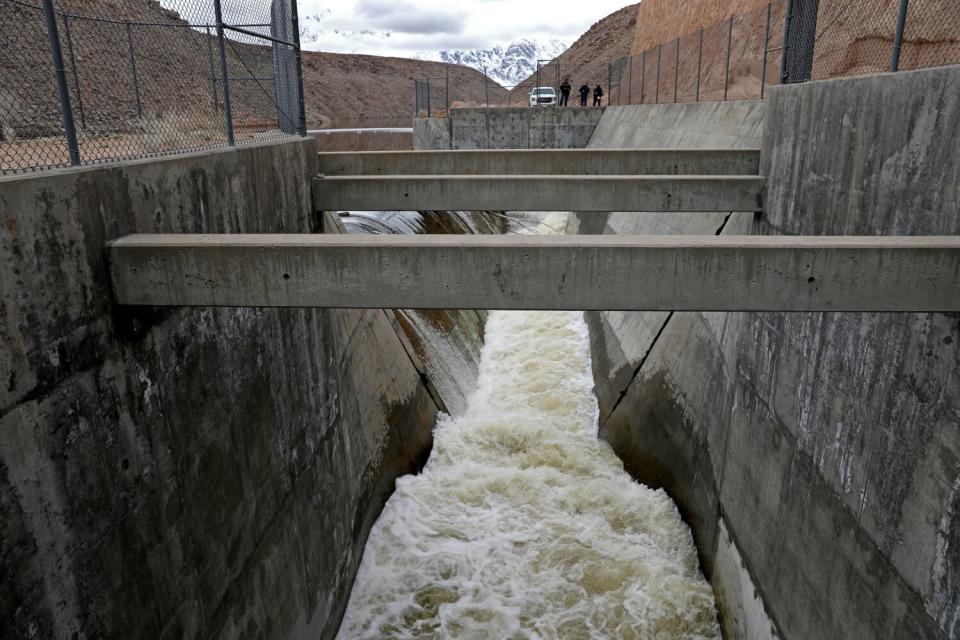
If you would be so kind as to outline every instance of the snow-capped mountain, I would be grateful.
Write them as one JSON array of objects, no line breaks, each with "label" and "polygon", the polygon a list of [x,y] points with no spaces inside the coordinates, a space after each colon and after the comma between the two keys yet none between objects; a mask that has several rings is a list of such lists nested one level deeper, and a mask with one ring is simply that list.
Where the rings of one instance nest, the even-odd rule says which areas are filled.
[{"label": "snow-capped mountain", "polygon": [[516,85],[536,71],[537,60],[551,60],[567,49],[567,45],[557,39],[543,42],[526,39],[503,46],[499,45],[486,50],[447,50],[436,53],[423,53],[416,55],[417,59],[439,61],[467,66],[481,71],[485,69],[488,76],[494,81],[506,86]]}]

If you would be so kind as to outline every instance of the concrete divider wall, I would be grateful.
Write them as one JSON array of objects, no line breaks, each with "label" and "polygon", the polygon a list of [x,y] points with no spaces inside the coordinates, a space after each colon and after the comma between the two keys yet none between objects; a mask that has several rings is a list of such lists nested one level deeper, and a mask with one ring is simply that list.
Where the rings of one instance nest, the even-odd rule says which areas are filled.
[{"label": "concrete divider wall", "polygon": [[[603,436],[641,480],[667,488],[693,526],[705,571],[712,579],[729,637],[839,638],[957,638],[960,628],[960,323],[955,314],[588,313]],[[768,179],[765,217],[740,214],[689,219],[655,214],[611,214],[598,223],[594,214],[580,218],[580,233],[871,234],[960,233],[957,150],[960,146],[960,71],[957,67],[774,88],[766,108],[762,164]],[[636,133],[624,134],[626,146],[692,145],[703,130],[709,147],[725,136],[731,144],[757,144],[756,130],[742,104],[610,108],[590,145],[609,146],[636,119]]]},{"label": "concrete divider wall", "polygon": [[413,146],[413,130],[402,128],[391,128],[387,129],[334,129],[312,130],[307,133],[316,140],[318,150],[322,152],[339,151],[371,151],[394,150],[411,150]]},{"label": "concrete divider wall", "polygon": [[311,232],[320,229],[310,201],[309,178],[315,173],[316,147],[310,139],[163,159],[0,179],[0,335],[0,576],[0,629],[14,637],[215,638],[323,638],[335,633],[369,529],[398,475],[416,468],[428,452],[438,406],[383,311],[209,309],[165,310],[120,308],[112,305],[104,241],[132,232]]},{"label": "concrete divider wall", "polygon": [[558,149],[586,147],[603,114],[604,108],[584,108],[578,107],[556,108],[459,108],[451,109],[449,118],[414,118],[414,149],[423,150],[448,148],[460,150],[485,149]]},{"label": "concrete divider wall", "polygon": [[451,148],[450,127],[450,122],[448,118],[424,118],[418,117],[413,119],[413,149],[418,150],[445,150]]}]

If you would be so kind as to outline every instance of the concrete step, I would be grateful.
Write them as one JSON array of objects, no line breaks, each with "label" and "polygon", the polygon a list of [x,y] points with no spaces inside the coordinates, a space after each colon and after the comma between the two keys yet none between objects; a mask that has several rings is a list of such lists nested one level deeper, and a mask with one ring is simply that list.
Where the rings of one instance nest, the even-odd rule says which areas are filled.
[{"label": "concrete step", "polygon": [[625,236],[375,236],[334,235],[133,235],[108,244],[116,300],[121,304],[191,306],[498,309],[774,311],[960,312],[960,237]]},{"label": "concrete step", "polygon": [[757,175],[759,171],[760,151],[756,149],[746,150],[723,149],[709,150],[660,149],[638,150],[505,150],[447,151],[330,152],[319,154],[319,173],[327,176],[368,175]]},{"label": "concrete step", "polygon": [[760,176],[560,176],[538,175],[494,176],[437,176],[400,175],[396,176],[365,176],[319,177],[313,180],[314,206],[319,210],[379,211],[384,210],[477,210],[601,212],[612,211],[659,212],[707,212],[760,211],[764,179]]}]

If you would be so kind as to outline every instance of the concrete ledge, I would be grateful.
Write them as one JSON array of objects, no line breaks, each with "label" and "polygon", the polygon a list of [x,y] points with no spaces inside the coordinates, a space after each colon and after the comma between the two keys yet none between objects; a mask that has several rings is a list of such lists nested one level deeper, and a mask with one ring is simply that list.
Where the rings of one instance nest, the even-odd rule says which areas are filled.
[{"label": "concrete ledge", "polygon": [[623,212],[720,212],[761,210],[762,178],[757,176],[408,176],[319,177],[312,182],[316,210],[473,210]]},{"label": "concrete ledge", "polygon": [[411,152],[395,151],[356,153],[345,152],[319,153],[319,172],[327,176],[366,175],[741,175],[759,174],[760,150],[685,150],[681,149],[619,150],[592,149],[588,150],[533,150],[415,151]]},{"label": "concrete ledge", "polygon": [[386,236],[296,235],[133,235],[108,243],[116,301],[130,305],[387,308],[772,311],[843,311],[960,312],[960,236],[941,237],[625,236]]},{"label": "concrete ledge", "polygon": [[335,129],[313,130],[309,131],[308,135],[316,140],[318,149],[322,151],[366,151],[389,150],[408,150],[413,148],[413,128],[363,129],[357,129]]}]

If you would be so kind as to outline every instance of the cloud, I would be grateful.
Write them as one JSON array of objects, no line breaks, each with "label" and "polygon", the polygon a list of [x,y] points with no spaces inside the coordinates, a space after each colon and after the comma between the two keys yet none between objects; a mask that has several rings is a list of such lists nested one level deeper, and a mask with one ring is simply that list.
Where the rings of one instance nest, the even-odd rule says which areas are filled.
[{"label": "cloud", "polygon": [[360,0],[355,7],[357,14],[368,21],[369,26],[394,32],[425,35],[446,34],[458,34],[464,31],[467,16],[461,12],[454,13],[444,9],[419,9],[411,3],[382,0]]},{"label": "cloud", "polygon": [[[556,39],[572,43],[595,22],[626,5],[630,0],[594,0],[582,3],[558,3],[553,0],[377,0],[298,0],[302,25],[313,34],[304,44],[306,49],[335,52],[413,57],[419,53],[434,53],[447,49],[485,49],[525,39],[543,40]],[[322,10],[319,20],[310,20],[307,16],[316,16]]]}]

